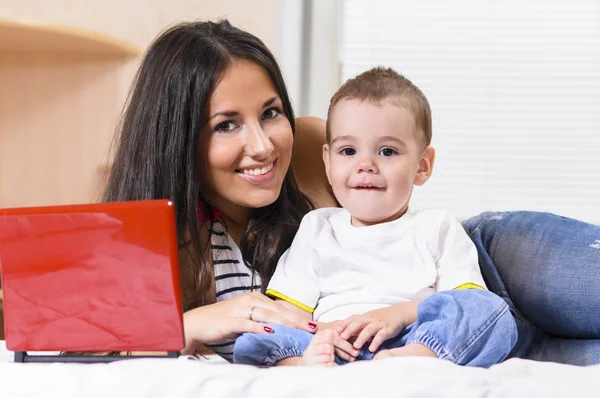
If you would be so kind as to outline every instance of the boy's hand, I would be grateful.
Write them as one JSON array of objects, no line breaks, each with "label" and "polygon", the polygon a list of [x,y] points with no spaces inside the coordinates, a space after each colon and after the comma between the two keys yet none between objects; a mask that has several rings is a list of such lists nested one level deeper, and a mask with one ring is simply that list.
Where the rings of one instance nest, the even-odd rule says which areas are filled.
[{"label": "boy's hand", "polygon": [[389,311],[390,307],[371,311],[361,315],[354,315],[339,323],[336,330],[344,340],[349,341],[353,336],[357,336],[354,340],[353,347],[358,350],[367,342],[372,339],[371,343],[369,346],[369,351],[374,352],[379,348],[384,341],[397,335],[406,327],[405,322],[399,317],[397,312]]}]

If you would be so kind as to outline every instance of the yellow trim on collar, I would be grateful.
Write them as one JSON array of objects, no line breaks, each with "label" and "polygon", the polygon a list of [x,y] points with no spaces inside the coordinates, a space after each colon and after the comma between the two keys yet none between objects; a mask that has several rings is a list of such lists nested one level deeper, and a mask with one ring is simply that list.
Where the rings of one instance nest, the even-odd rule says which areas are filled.
[{"label": "yellow trim on collar", "polygon": [[308,306],[283,294],[272,289],[267,289],[266,291],[266,295],[268,296],[277,298],[285,301],[296,306],[297,307],[307,312],[312,313],[313,313],[315,309]]},{"label": "yellow trim on collar", "polygon": [[466,283],[456,287],[453,289],[451,290],[458,290],[475,289],[486,290],[482,287],[474,283]]}]

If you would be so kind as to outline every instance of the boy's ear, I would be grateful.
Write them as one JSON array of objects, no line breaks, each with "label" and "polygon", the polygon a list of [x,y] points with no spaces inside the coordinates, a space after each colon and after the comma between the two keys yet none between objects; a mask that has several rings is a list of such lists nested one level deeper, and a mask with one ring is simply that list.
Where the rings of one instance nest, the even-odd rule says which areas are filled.
[{"label": "boy's ear", "polygon": [[430,177],[432,173],[435,159],[435,149],[431,146],[427,146],[423,151],[419,163],[419,168],[415,177],[414,182],[415,185],[420,186],[424,184]]},{"label": "boy's ear", "polygon": [[330,167],[330,152],[329,145],[324,143],[323,148],[323,160],[328,181],[331,186]]}]

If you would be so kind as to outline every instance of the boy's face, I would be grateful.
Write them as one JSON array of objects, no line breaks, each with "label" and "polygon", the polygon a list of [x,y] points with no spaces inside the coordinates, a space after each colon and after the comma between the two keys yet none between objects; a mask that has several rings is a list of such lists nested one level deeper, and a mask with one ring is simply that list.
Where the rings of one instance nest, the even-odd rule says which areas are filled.
[{"label": "boy's face", "polygon": [[408,110],[388,100],[383,101],[378,105],[353,99],[340,101],[334,108],[330,116],[331,143],[324,146],[323,155],[328,178],[337,199],[342,206],[352,214],[352,225],[359,226],[371,225],[394,220],[403,215],[407,209],[414,185],[423,185],[431,175],[435,154],[434,149],[430,146],[424,148],[422,142],[422,132],[418,131],[413,117]]}]

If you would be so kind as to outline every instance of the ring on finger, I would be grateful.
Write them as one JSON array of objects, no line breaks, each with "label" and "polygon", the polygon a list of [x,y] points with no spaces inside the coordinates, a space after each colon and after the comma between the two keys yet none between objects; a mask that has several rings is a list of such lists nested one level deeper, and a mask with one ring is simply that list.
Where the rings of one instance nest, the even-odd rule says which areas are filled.
[{"label": "ring on finger", "polygon": [[253,311],[257,308],[256,306],[252,306],[249,311],[249,312],[248,316],[251,321],[253,320]]}]

